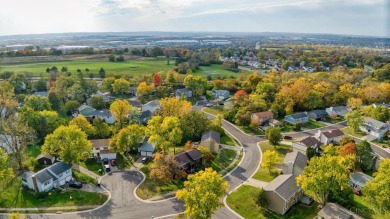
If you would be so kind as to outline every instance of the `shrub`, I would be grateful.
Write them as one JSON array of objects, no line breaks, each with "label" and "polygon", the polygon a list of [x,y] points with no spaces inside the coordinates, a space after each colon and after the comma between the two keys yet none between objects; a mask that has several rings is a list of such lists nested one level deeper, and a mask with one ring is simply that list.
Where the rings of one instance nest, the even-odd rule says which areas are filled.
[{"label": "shrub", "polygon": [[296,131],[300,131],[301,129],[301,123],[297,122],[299,123],[295,123],[293,127],[293,130]]}]

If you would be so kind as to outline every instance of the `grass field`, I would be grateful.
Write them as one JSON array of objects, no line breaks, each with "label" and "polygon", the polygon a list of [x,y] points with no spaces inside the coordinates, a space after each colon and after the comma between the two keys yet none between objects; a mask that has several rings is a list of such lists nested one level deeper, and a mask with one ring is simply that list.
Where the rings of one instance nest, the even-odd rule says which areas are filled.
[{"label": "grass field", "polygon": [[[214,79],[219,76],[222,77],[228,77],[232,76],[236,77],[241,73],[237,73],[221,68],[221,65],[215,64],[214,65],[206,66],[200,66],[198,70],[193,73],[196,74],[204,76],[211,75],[213,79]],[[247,72],[245,73],[249,73],[251,72]]]},{"label": "grass field", "polygon": [[243,217],[247,219],[261,219],[266,218],[281,219],[285,218],[298,219],[311,219],[315,217],[318,211],[316,203],[314,203],[310,206],[306,206],[298,205],[294,206],[286,215],[279,215],[272,212],[257,203],[257,198],[260,192],[260,188],[255,187],[247,185],[243,185],[237,190],[230,194],[227,198],[227,202],[228,206],[238,213]]}]

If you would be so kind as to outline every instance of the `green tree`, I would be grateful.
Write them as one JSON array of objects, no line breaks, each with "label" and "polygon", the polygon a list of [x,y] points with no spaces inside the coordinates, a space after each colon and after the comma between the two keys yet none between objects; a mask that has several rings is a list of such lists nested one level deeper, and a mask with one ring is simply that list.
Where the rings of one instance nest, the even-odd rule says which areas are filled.
[{"label": "green tree", "polygon": [[66,102],[64,106],[65,111],[70,115],[76,112],[78,108],[80,105],[80,103],[78,101],[74,100],[70,100]]},{"label": "green tree", "polygon": [[187,88],[191,88],[194,96],[198,96],[203,94],[207,88],[208,84],[206,80],[201,76],[195,76],[191,74],[184,78],[184,84]]},{"label": "green tree", "polygon": [[83,115],[79,114],[81,115],[79,115],[71,120],[69,123],[70,126],[76,126],[81,129],[81,131],[85,132],[88,136],[93,136],[96,132],[96,130]]},{"label": "green tree", "polygon": [[199,140],[204,132],[210,129],[211,125],[211,122],[204,113],[197,111],[190,111],[190,112],[186,114],[181,118],[180,119],[180,127],[183,133],[183,141],[185,142],[189,140],[194,141],[195,141]]},{"label": "green tree", "polygon": [[93,125],[95,128],[96,132],[94,136],[93,137],[97,139],[103,139],[107,138],[111,136],[111,131],[110,126],[101,119],[99,118],[95,118],[93,121]]},{"label": "green tree", "polygon": [[100,78],[105,78],[105,70],[101,67],[100,71],[99,69],[99,74]]},{"label": "green tree", "polygon": [[371,111],[371,117],[375,119],[383,122],[387,122],[388,121],[390,117],[390,113],[387,107],[383,106],[379,106],[375,108]]},{"label": "green tree", "polygon": [[109,62],[115,62],[115,56],[113,54],[109,54],[111,55],[108,55],[108,58]]},{"label": "green tree", "polygon": [[110,111],[111,113],[115,118],[120,129],[123,128],[124,124],[127,122],[129,114],[132,108],[132,107],[128,101],[119,99],[117,100],[115,100],[110,106]]},{"label": "green tree", "polygon": [[32,95],[26,97],[24,103],[26,104],[24,105],[32,108],[32,109],[36,111],[51,110],[51,105],[48,99],[48,98],[43,97],[39,96]]},{"label": "green tree", "polygon": [[92,96],[89,100],[92,107],[98,110],[100,110],[106,107],[106,103],[104,102],[103,97],[99,96]]},{"label": "green tree", "polygon": [[221,198],[223,197],[228,190],[229,185],[227,181],[223,179],[222,175],[221,175],[214,171],[210,168],[205,168],[207,169],[197,172],[199,173],[188,175],[188,181],[184,181],[184,189],[177,191],[176,196],[179,199],[184,201],[186,209],[184,213],[190,218],[203,219],[209,219],[212,215],[218,208],[222,206]]},{"label": "green tree", "polygon": [[56,91],[49,91],[48,96],[48,100],[50,104],[52,109],[58,112],[60,112],[62,107],[63,103],[60,98]]},{"label": "green tree", "polygon": [[137,124],[133,124],[120,130],[119,133],[115,135],[112,139],[110,143],[110,148],[114,151],[123,155],[130,150],[139,148],[141,144],[145,134],[145,128],[142,126]]},{"label": "green tree", "polygon": [[130,82],[122,78],[118,79],[116,79],[112,86],[113,88],[113,92],[118,94],[122,94],[128,91],[130,86]]},{"label": "green tree", "polygon": [[389,208],[390,210],[390,176],[389,172],[390,166],[390,159],[388,158],[381,161],[381,162],[377,172],[375,173],[374,174],[374,179],[366,183],[366,184],[362,190],[362,191],[365,196],[367,200],[375,206],[384,208],[388,210]]},{"label": "green tree", "polygon": [[84,160],[89,157],[91,150],[92,144],[87,139],[87,134],[82,131],[76,126],[60,126],[51,134],[46,136],[44,145],[42,147],[42,152],[44,153],[57,155],[65,162],[69,164],[77,163],[81,160]]},{"label": "green tree", "polygon": [[60,117],[56,111],[51,111],[43,110],[45,111],[41,111],[40,110],[39,115],[46,119],[45,120],[47,125],[47,133],[51,133],[60,126],[63,125],[65,125],[67,123],[65,119]]},{"label": "green tree", "polygon": [[279,127],[268,127],[266,130],[265,136],[267,140],[269,140],[270,143],[275,146],[282,140],[282,136],[281,131]]},{"label": "green tree", "polygon": [[103,79],[101,89],[104,91],[113,92],[113,86],[112,86],[114,83],[116,79],[113,77],[108,77]]},{"label": "green tree", "polygon": [[9,159],[7,154],[4,150],[0,150],[0,188],[3,192],[5,190],[5,186],[12,180],[14,176],[14,172],[12,168],[9,165]]},{"label": "green tree", "polygon": [[373,159],[374,157],[372,149],[369,143],[365,140],[363,140],[356,145],[356,162],[357,166],[361,168],[366,171],[368,171],[371,167],[373,163]]},{"label": "green tree", "polygon": [[270,174],[272,169],[273,170],[277,162],[278,158],[278,154],[273,150],[268,150],[263,153],[263,154],[261,166],[268,169],[268,170]]},{"label": "green tree", "polygon": [[169,147],[174,146],[180,144],[182,137],[183,132],[180,128],[180,121],[177,117],[173,117],[169,116],[164,118],[160,116],[153,116],[148,122],[146,133],[149,137],[150,136],[148,141],[155,143],[157,147],[161,149],[165,152],[168,152]]},{"label": "green tree", "polygon": [[318,202],[324,207],[331,192],[334,193],[348,188],[349,172],[347,168],[340,164],[338,156],[322,156],[320,157],[314,157],[309,161],[309,165],[305,167],[301,175],[297,177],[297,183],[303,190],[307,195],[311,196],[314,200]]},{"label": "green tree", "polygon": [[346,114],[345,117],[347,121],[348,126],[350,127],[356,132],[358,131],[360,126],[363,122],[363,118],[359,111],[353,111]]}]

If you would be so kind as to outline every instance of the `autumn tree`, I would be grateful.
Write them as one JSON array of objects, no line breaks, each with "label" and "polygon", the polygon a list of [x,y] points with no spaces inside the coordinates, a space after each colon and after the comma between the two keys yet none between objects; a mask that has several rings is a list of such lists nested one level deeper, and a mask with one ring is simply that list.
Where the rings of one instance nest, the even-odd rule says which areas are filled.
[{"label": "autumn tree", "polygon": [[191,88],[194,96],[199,96],[203,94],[207,88],[208,84],[206,80],[201,76],[195,76],[191,74],[190,74],[186,76],[184,80],[184,84],[187,88]]},{"label": "autumn tree", "polygon": [[9,158],[7,154],[4,150],[0,149],[0,189],[5,192],[5,188],[9,182],[13,179],[14,175],[14,171],[13,170],[9,165]]},{"label": "autumn tree", "polygon": [[273,150],[268,150],[263,153],[263,155],[261,165],[264,168],[268,169],[268,170],[270,174],[272,169],[273,170],[277,163],[278,158],[278,154]]},{"label": "autumn tree", "polygon": [[31,95],[32,96],[27,96],[24,101],[25,105],[26,106],[30,107],[34,110],[36,111],[51,110],[51,105],[48,99],[49,98],[44,98],[39,96]]},{"label": "autumn tree", "polygon": [[345,117],[347,121],[348,126],[350,127],[356,132],[358,131],[360,126],[363,122],[363,118],[359,111],[355,111],[357,110],[350,112],[345,115]]},{"label": "autumn tree", "polygon": [[60,126],[63,125],[65,125],[67,122],[64,118],[60,117],[58,113],[56,111],[52,111],[44,110],[45,111],[40,111],[39,114],[41,116],[45,119],[45,122],[47,126],[47,131],[45,132],[49,134],[51,133]]},{"label": "autumn tree", "polygon": [[203,163],[210,163],[214,160],[214,156],[211,152],[209,148],[206,147],[201,145],[201,146],[198,147],[200,152],[201,152],[202,155],[202,159]]},{"label": "autumn tree", "polygon": [[356,145],[356,165],[362,169],[366,171],[370,169],[372,167],[373,163],[373,159],[374,157],[372,149],[370,143],[365,140],[361,141]]},{"label": "autumn tree", "polygon": [[152,81],[155,87],[158,87],[162,85],[162,80],[161,76],[157,73],[155,73],[154,75],[153,73],[152,80]]},{"label": "autumn tree", "polygon": [[123,94],[126,92],[128,92],[130,86],[130,82],[122,78],[118,78],[120,79],[116,79],[112,85],[113,91],[115,93],[124,95]]},{"label": "autumn tree", "polygon": [[386,209],[390,209],[390,195],[389,197],[390,191],[390,176],[389,172],[390,166],[390,159],[384,159],[380,164],[378,170],[374,175],[374,179],[366,183],[362,191],[365,196],[366,199],[375,206],[381,207]]},{"label": "autumn tree", "polygon": [[342,146],[347,144],[348,143],[355,143],[355,141],[353,137],[349,136],[344,136],[346,137],[341,138],[339,142],[339,145]]},{"label": "autumn tree", "polygon": [[123,128],[124,124],[127,122],[128,118],[128,116],[132,108],[132,107],[128,101],[120,99],[116,99],[110,106],[110,112],[115,118],[120,129]]},{"label": "autumn tree", "polygon": [[203,133],[209,130],[210,130],[212,124],[211,122],[204,113],[197,111],[190,111],[190,112],[186,114],[182,117],[180,119],[180,127],[182,131],[183,135],[183,140],[185,141],[189,140],[196,141],[200,139]]},{"label": "autumn tree", "polygon": [[212,214],[220,207],[223,206],[221,199],[225,194],[228,190],[229,186],[227,181],[223,179],[222,175],[219,174],[215,171],[210,168],[205,168],[207,169],[198,172],[198,173],[189,175],[188,180],[184,182],[184,188],[176,192],[176,197],[179,199],[184,201],[186,209],[184,213],[190,218],[205,219],[211,218]]},{"label": "autumn tree", "polygon": [[352,97],[347,100],[347,104],[352,110],[356,110],[360,109],[360,108],[363,104],[362,100],[360,98],[356,98]]},{"label": "autumn tree", "polygon": [[164,155],[164,154],[160,152],[156,152],[154,156],[154,161],[151,166],[150,169],[150,178],[154,180],[160,181],[164,183],[171,183],[173,180],[178,179],[185,177],[185,172],[179,169],[180,164],[179,163],[172,154],[168,154]]},{"label": "autumn tree", "polygon": [[349,172],[347,168],[340,164],[338,156],[322,156],[320,157],[314,157],[309,161],[309,165],[304,169],[300,176],[297,177],[297,183],[303,190],[307,195],[311,196],[314,200],[318,202],[324,207],[331,193],[336,193],[341,190],[349,188],[348,182],[349,180]]},{"label": "autumn tree", "polygon": [[275,146],[282,140],[282,136],[281,131],[279,127],[268,127],[266,130],[265,136],[267,140],[269,140],[270,143]]},{"label": "autumn tree", "polygon": [[390,118],[390,113],[389,109],[385,106],[377,106],[376,108],[372,109],[371,113],[371,117],[377,120],[384,122],[388,121]]},{"label": "autumn tree", "polygon": [[123,155],[132,149],[136,149],[139,148],[143,140],[145,133],[145,128],[142,126],[137,124],[133,124],[120,130],[111,140],[110,145],[110,149],[114,151]]},{"label": "autumn tree", "polygon": [[161,106],[160,114],[162,117],[175,116],[180,118],[184,116],[186,114],[191,111],[191,107],[192,105],[190,101],[178,99],[174,97],[167,97],[169,98],[164,98],[160,100],[160,108]]},{"label": "autumn tree", "polygon": [[142,82],[138,85],[137,89],[136,94],[141,96],[145,97],[151,94],[151,93],[154,89],[154,85],[148,85],[147,82]]},{"label": "autumn tree", "polygon": [[156,144],[156,146],[166,152],[168,151],[169,147],[174,146],[180,144],[182,137],[183,132],[180,128],[180,120],[176,117],[169,116],[164,118],[160,116],[153,116],[148,122],[146,133],[149,137],[150,136],[148,141]]},{"label": "autumn tree", "polygon": [[356,154],[356,147],[355,143],[351,142],[348,142],[348,143],[344,145],[339,147],[339,152],[340,156],[344,157],[351,154]]},{"label": "autumn tree", "polygon": [[96,132],[95,126],[94,128],[92,124],[88,123],[90,122],[81,114],[71,120],[69,123],[70,126],[76,126],[81,129],[81,131],[85,132],[88,136],[91,136],[95,134]]},{"label": "autumn tree", "polygon": [[44,145],[42,147],[42,152],[48,154],[53,154],[58,156],[65,162],[69,164],[76,163],[89,157],[91,150],[92,144],[87,139],[87,134],[82,131],[76,126],[60,126],[51,134],[46,136]]}]

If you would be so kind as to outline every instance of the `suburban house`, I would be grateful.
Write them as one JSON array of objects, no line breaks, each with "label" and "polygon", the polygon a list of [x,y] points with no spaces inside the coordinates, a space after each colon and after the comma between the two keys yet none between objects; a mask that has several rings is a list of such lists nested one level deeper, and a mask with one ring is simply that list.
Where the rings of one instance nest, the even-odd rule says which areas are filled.
[{"label": "suburban house", "polygon": [[141,124],[146,125],[149,120],[151,119],[152,115],[151,111],[149,110],[145,110],[147,111],[143,111],[141,112],[140,121]]},{"label": "suburban house", "polygon": [[344,117],[346,113],[350,112],[351,110],[346,106],[335,106],[337,107],[332,107],[326,108],[326,112],[327,112],[329,116],[336,115],[340,117]]},{"label": "suburban house", "polygon": [[258,112],[254,113],[251,114],[251,118],[252,120],[257,119],[258,119],[259,123],[260,127],[261,126],[265,124],[270,120],[273,119],[273,115],[274,116],[272,112],[270,111],[266,111],[262,112]]},{"label": "suburban house", "polygon": [[129,94],[135,96],[136,96],[137,91],[138,87],[136,87],[132,86],[134,87],[129,87]]},{"label": "suburban house", "polygon": [[181,98],[183,95],[188,98],[191,98],[193,93],[192,94],[192,90],[185,88],[181,88],[183,89],[178,89],[174,91],[174,96],[177,98]]},{"label": "suburban house", "polygon": [[324,118],[328,117],[328,112],[327,114],[326,110],[313,110],[308,113],[309,118],[315,120],[317,120],[315,121],[326,119]]},{"label": "suburban house", "polygon": [[315,135],[315,136],[321,143],[326,145],[331,143],[334,144],[339,142],[341,138],[342,138],[346,135],[339,129],[333,129],[335,130],[324,131],[318,130],[318,131]]},{"label": "suburban house", "polygon": [[299,151],[305,154],[308,148],[312,148],[315,149],[316,152],[320,154],[321,150],[320,146],[322,145],[320,141],[316,138],[312,136],[308,136],[310,137],[306,137],[293,141],[292,145],[293,149],[294,150]]},{"label": "suburban house", "polygon": [[388,109],[390,110],[390,103],[387,104],[383,103],[375,103],[373,104],[372,104],[374,108],[378,107],[379,106],[384,106]]},{"label": "suburban house", "polygon": [[157,110],[161,108],[160,105],[159,100],[154,100],[152,101],[151,101],[147,103],[142,106],[142,111],[146,111],[149,110],[152,114],[156,112]]},{"label": "suburban house", "polygon": [[362,219],[364,218],[347,209],[335,203],[332,203],[328,202],[318,213],[316,219]]},{"label": "suburban house", "polygon": [[110,139],[98,139],[94,140],[90,140],[90,141],[92,145],[92,152],[91,156],[95,158],[99,158],[102,159],[106,158],[110,160],[112,159],[116,159],[116,153],[109,150]]},{"label": "suburban house", "polygon": [[96,118],[100,118],[100,119],[108,124],[114,124],[115,122],[115,118],[108,109],[105,109],[101,110],[96,110],[91,113],[89,117],[90,118],[94,119]]},{"label": "suburban house", "polygon": [[230,92],[227,90],[213,90],[212,92],[212,96],[218,99],[222,99],[221,100],[229,98]]},{"label": "suburban house", "polygon": [[142,112],[142,103],[136,100],[131,100],[129,99],[128,101],[132,107],[134,107],[139,108]]},{"label": "suburban house", "polygon": [[12,137],[13,136],[9,135],[0,134],[0,148],[2,149],[8,154],[12,152],[11,150],[13,139],[12,141]]},{"label": "suburban house", "polygon": [[98,97],[102,97],[103,101],[106,102],[110,102],[111,100],[109,96],[109,92],[106,92],[104,93],[100,91],[97,91],[96,93],[91,96],[93,97],[97,96]]},{"label": "suburban house", "polygon": [[141,146],[138,150],[141,155],[142,156],[151,157],[153,154],[155,150],[155,146],[154,143],[150,143],[146,137],[145,139]]},{"label": "suburban house", "polygon": [[209,149],[212,153],[217,151],[219,150],[220,140],[220,133],[213,131],[208,131],[204,133],[201,138],[201,143],[199,144]]},{"label": "suburban house", "polygon": [[80,105],[77,110],[77,113],[83,115],[85,117],[89,117],[92,112],[96,110],[92,107],[84,103],[85,104]]},{"label": "suburban house", "polygon": [[55,161],[55,156],[48,154],[41,154],[37,156],[36,159],[38,163],[44,166],[48,166],[53,164]]},{"label": "suburban house", "polygon": [[283,174],[291,174],[296,177],[300,175],[300,174],[307,165],[308,161],[308,159],[306,155],[299,151],[294,150],[293,152],[287,153],[284,159],[282,164],[282,168]]},{"label": "suburban house", "polygon": [[36,192],[45,192],[63,185],[70,181],[72,179],[72,175],[71,166],[67,164],[62,162],[58,162],[44,169],[43,169],[36,173],[30,172],[24,172],[21,176],[22,180],[22,184],[30,189],[34,190]]},{"label": "suburban house", "polygon": [[364,187],[367,182],[372,180],[374,178],[370,176],[361,172],[354,172],[350,177],[349,184],[352,188],[357,190],[359,191]]},{"label": "suburban house", "polygon": [[200,166],[202,163],[202,155],[198,149],[192,149],[185,152],[180,153],[175,155],[175,159],[179,162],[181,168],[186,172],[194,172],[196,167]]},{"label": "suburban house", "polygon": [[360,130],[375,137],[380,139],[383,138],[386,133],[389,129],[389,125],[380,121],[374,119],[369,117],[365,117],[363,122],[361,126],[360,125]]},{"label": "suburban house", "polygon": [[267,185],[263,188],[265,192],[265,195],[268,201],[267,208],[279,214],[283,215],[295,204],[299,201],[303,194],[301,188],[297,185],[296,180],[294,175],[290,174],[286,174],[284,175],[280,175],[273,180]]},{"label": "suburban house", "polygon": [[309,120],[309,118],[307,112],[300,112],[302,113],[297,113],[285,116],[285,121],[291,124],[294,124],[299,123],[304,124],[308,122]]}]

